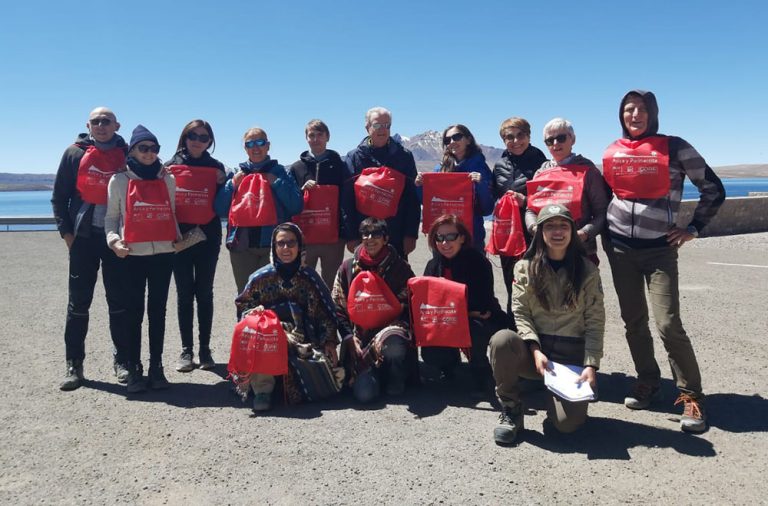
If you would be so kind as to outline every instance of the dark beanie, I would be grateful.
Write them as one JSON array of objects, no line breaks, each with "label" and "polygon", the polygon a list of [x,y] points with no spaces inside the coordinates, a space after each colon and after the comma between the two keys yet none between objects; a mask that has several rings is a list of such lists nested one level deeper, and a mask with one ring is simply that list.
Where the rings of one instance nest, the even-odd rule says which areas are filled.
[{"label": "dark beanie", "polygon": [[159,143],[155,135],[150,132],[147,128],[140,124],[134,128],[131,138],[128,151],[130,152],[137,144],[143,141],[152,141],[159,145]]}]

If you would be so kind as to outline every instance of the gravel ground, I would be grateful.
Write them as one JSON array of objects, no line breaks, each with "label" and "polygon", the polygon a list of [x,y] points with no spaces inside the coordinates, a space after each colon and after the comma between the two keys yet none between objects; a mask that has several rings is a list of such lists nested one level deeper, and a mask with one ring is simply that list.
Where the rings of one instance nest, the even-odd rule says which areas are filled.
[{"label": "gravel ground", "polygon": [[[671,405],[676,395],[661,345],[656,354],[664,375],[664,400],[649,411],[632,412],[621,405],[633,372],[607,264],[603,264],[607,316],[604,363],[599,375],[600,402],[590,406],[590,421],[581,431],[569,436],[543,433],[544,405],[541,393],[527,395],[526,429],[517,447],[497,447],[491,438],[498,411],[488,402],[470,401],[462,374],[455,383],[431,383],[364,409],[346,397],[319,404],[277,408],[257,417],[229,391],[225,369],[234,317],[234,285],[226,253],[221,255],[215,290],[217,307],[212,346],[219,365],[215,371],[174,372],[173,365],[180,350],[173,287],[169,303],[165,351],[166,372],[173,385],[168,391],[129,396],[113,377],[103,289],[98,286],[91,314],[91,327],[87,342],[86,386],[68,394],[57,389],[64,372],[63,327],[66,303],[66,249],[54,232],[0,233],[0,258],[4,273],[0,291],[2,400],[0,418],[4,438],[0,461],[0,504],[378,504],[623,503],[726,504],[764,503],[768,493],[763,471],[767,457],[768,408],[763,395],[768,383],[766,341],[767,234],[701,239],[682,248],[680,264],[683,321],[696,349],[708,395],[711,429],[700,437],[679,432],[679,410]],[[422,273],[427,257],[423,238],[413,259],[415,272]],[[501,275],[497,268],[497,294],[504,297]]]}]

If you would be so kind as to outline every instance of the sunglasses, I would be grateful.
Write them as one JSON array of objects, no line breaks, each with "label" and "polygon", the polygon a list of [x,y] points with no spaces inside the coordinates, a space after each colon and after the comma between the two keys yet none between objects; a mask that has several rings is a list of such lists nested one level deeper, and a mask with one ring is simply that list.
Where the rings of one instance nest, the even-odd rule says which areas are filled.
[{"label": "sunglasses", "polygon": [[244,143],[245,147],[249,149],[253,148],[257,146],[259,147],[263,147],[268,143],[268,139],[255,139],[253,140],[249,140]]},{"label": "sunglasses", "polygon": [[436,243],[451,242],[453,242],[457,240],[460,235],[459,233],[449,233],[447,234],[437,234],[435,237]]},{"label": "sunglasses", "polygon": [[544,143],[548,146],[552,146],[556,143],[554,142],[556,141],[561,144],[565,142],[568,138],[568,134],[560,134],[556,136],[552,136],[544,139]]},{"label": "sunglasses", "polygon": [[210,135],[206,134],[197,134],[191,131],[187,133],[186,138],[191,141],[198,141],[202,143],[208,143],[211,139]]},{"label": "sunglasses", "polygon": [[457,142],[465,138],[465,135],[462,133],[456,133],[443,139],[443,144],[446,145],[450,144],[452,142]]},{"label": "sunglasses", "polygon": [[507,134],[503,136],[503,140],[510,142],[514,142],[523,140],[528,137],[528,135],[522,132],[521,132],[517,134]]},{"label": "sunglasses", "polygon": [[381,123],[375,122],[370,125],[373,130],[387,129],[387,130],[391,128],[391,123]]},{"label": "sunglasses", "polygon": [[369,232],[365,232],[361,233],[362,240],[363,239],[372,239],[370,238],[377,239],[381,238],[384,236],[383,232],[379,231],[373,231]]},{"label": "sunglasses", "polygon": [[112,124],[112,120],[108,118],[97,118],[93,119],[89,119],[89,124],[92,126],[108,126]]},{"label": "sunglasses", "polygon": [[153,145],[137,145],[136,148],[139,152],[143,154],[149,152],[151,152],[155,154],[158,154],[160,150],[160,145],[155,144]]},{"label": "sunglasses", "polygon": [[297,246],[299,241],[295,240],[289,240],[287,241],[276,241],[275,245],[276,244],[277,248],[293,248]]}]

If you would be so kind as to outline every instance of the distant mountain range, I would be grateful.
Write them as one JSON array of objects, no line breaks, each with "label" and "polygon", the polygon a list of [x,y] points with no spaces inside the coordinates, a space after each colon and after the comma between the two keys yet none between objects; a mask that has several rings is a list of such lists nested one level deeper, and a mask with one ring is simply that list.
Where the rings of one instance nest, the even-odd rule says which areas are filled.
[{"label": "distant mountain range", "polygon": [[[442,134],[437,131],[430,130],[423,133],[410,137],[401,137],[402,144],[412,152],[419,171],[431,171],[442,159],[444,148],[442,141]],[[492,168],[496,161],[500,159],[504,151],[503,149],[480,144],[479,146],[485,156],[487,164]]]},{"label": "distant mountain range", "polygon": [[5,173],[0,173],[0,191],[20,191],[43,190],[52,190],[55,178],[55,174],[27,174]]}]

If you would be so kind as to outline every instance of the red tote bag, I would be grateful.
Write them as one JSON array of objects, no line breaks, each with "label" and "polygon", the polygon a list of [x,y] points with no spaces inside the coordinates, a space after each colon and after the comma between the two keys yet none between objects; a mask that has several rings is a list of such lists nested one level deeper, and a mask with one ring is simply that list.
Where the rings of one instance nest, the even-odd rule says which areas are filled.
[{"label": "red tote bag", "polygon": [[135,180],[131,179],[128,183],[126,202],[126,215],[124,221],[124,242],[131,243],[157,241],[175,241],[177,237],[177,228],[167,186],[163,179],[147,180]]},{"label": "red tote bag", "polygon": [[287,374],[288,370],[288,345],[287,338],[277,314],[271,310],[265,310],[261,312],[251,312],[236,324],[232,338],[230,357],[227,370],[232,374],[240,377],[256,373],[276,376]]},{"label": "red tote bag", "polygon": [[469,331],[469,326],[466,285],[445,278],[428,276],[412,277],[408,282],[412,328],[417,346],[437,346],[457,348],[471,348],[471,337]]},{"label": "red tote bag", "polygon": [[467,226],[472,231],[473,217],[474,187],[468,173],[458,172],[460,173],[423,173],[423,197],[422,232],[427,233],[436,219],[445,214],[452,214],[458,216]]},{"label": "red tote bag", "polygon": [[119,170],[125,166],[125,151],[121,148],[115,148],[104,151],[98,149],[94,146],[89,146],[80,161],[77,174],[76,187],[84,201],[93,204],[106,205],[108,200],[108,184],[111,177]]},{"label": "red tote bag", "polygon": [[304,190],[304,203],[303,210],[300,214],[293,216],[292,221],[297,224],[302,231],[306,244],[329,244],[339,242],[339,188],[334,185],[319,185],[309,190]]},{"label": "red tote bag", "polygon": [[275,203],[270,183],[262,174],[247,174],[240,183],[233,197],[229,213],[229,221],[231,225],[239,227],[253,227],[273,225],[277,224],[277,217]]},{"label": "red tote bag", "polygon": [[619,139],[607,148],[603,156],[603,174],[606,181],[616,195],[623,199],[658,199],[668,195],[670,189],[668,137],[654,136],[639,140]]},{"label": "red tote bag", "polygon": [[372,271],[362,271],[354,279],[350,285],[347,303],[347,309],[351,321],[364,329],[378,329],[386,326],[394,321],[402,313],[402,305],[382,277]]},{"label": "red tote bag", "polygon": [[570,212],[575,222],[581,219],[584,182],[587,168],[582,165],[566,165],[552,167],[538,173],[533,180],[527,182],[527,207],[538,214],[546,205],[557,204],[565,206]]},{"label": "red tote bag", "polygon": [[356,208],[362,215],[381,219],[385,219],[396,215],[399,203],[405,184],[405,177],[402,173],[385,166],[380,167],[372,167],[363,169],[354,184]]},{"label": "red tote bag", "polygon": [[513,195],[505,194],[498,200],[494,209],[491,237],[486,246],[486,250],[489,254],[513,257],[519,257],[526,251],[527,247],[523,230],[524,226],[518,202]]},{"label": "red tote bag", "polygon": [[210,222],[216,216],[212,205],[216,194],[218,169],[211,167],[193,167],[185,165],[170,165],[169,172],[174,175],[176,182],[175,202],[176,206],[176,216],[179,223],[202,225]]}]

